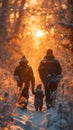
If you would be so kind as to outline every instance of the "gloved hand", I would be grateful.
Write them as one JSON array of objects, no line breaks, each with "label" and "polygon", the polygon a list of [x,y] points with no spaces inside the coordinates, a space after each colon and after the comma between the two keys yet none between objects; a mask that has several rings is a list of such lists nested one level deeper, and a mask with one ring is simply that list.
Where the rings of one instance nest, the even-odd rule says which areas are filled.
[{"label": "gloved hand", "polygon": [[19,81],[19,77],[16,75],[15,74],[14,79],[17,81]]}]

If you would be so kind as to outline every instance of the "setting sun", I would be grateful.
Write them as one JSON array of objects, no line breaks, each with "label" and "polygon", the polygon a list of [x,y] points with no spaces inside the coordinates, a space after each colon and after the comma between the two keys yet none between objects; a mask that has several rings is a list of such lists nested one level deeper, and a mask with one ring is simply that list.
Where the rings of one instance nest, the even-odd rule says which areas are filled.
[{"label": "setting sun", "polygon": [[41,30],[38,30],[36,34],[36,37],[42,37],[44,34],[45,33]]}]

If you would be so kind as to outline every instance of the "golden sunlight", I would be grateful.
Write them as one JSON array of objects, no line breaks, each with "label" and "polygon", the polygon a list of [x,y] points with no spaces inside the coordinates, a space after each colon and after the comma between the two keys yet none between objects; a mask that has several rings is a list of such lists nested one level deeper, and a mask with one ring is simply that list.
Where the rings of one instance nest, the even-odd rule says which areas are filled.
[{"label": "golden sunlight", "polygon": [[35,1],[31,0],[30,1],[28,0],[26,2],[29,6],[33,7],[33,6],[37,5],[38,1],[37,3],[37,0],[33,0]]},{"label": "golden sunlight", "polygon": [[51,28],[50,32],[51,36],[54,36],[55,33],[54,28]]},{"label": "golden sunlight", "polygon": [[45,33],[41,30],[39,30],[37,31],[35,36],[38,37],[42,37],[44,34]]},{"label": "golden sunlight", "polygon": [[41,4],[43,1],[44,0],[38,1],[40,0],[29,0],[31,1],[27,0],[26,1],[26,2],[29,6],[30,7],[38,6],[38,8],[40,4],[41,6]]},{"label": "golden sunlight", "polygon": [[68,8],[66,4],[62,4],[62,8],[66,10]]},{"label": "golden sunlight", "polygon": [[[45,54],[47,49],[51,47],[52,48],[56,47],[55,46],[55,40],[53,36],[55,35],[55,27],[49,25],[53,25],[53,24],[55,21],[55,19],[52,13],[47,12],[47,9],[43,8],[41,8],[41,6],[40,6],[43,0],[39,1],[40,0],[33,0],[35,1],[31,0],[26,0],[25,9],[27,8],[30,10],[26,10],[25,13],[24,21],[25,25],[26,25],[24,29],[24,34],[22,35],[24,35],[22,43],[23,45],[21,49],[22,49],[22,53],[26,56],[29,61],[29,63],[32,67],[34,72],[34,74],[36,78],[36,84],[40,82],[41,82],[39,76],[38,72],[38,68],[40,61],[43,57]],[[38,4],[39,6],[40,8],[38,8]]]}]

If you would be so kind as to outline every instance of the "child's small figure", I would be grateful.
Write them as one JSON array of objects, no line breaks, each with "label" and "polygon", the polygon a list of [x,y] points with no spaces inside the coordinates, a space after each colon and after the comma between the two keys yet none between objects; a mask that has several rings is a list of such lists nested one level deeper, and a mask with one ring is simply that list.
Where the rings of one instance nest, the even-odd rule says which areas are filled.
[{"label": "child's small figure", "polygon": [[36,90],[34,92],[35,97],[34,98],[34,105],[37,112],[39,110],[42,111],[43,103],[43,99],[44,95],[42,90],[41,87],[42,89],[42,84],[38,84]]}]

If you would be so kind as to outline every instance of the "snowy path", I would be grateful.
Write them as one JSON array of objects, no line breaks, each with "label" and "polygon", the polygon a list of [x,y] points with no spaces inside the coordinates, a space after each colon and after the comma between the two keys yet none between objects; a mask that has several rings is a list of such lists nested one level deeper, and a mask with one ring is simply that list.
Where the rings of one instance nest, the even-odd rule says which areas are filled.
[{"label": "snowy path", "polygon": [[20,128],[20,130],[25,130],[23,129],[28,130],[41,130],[42,128],[42,124],[44,120],[45,123],[44,115],[45,117],[45,113],[41,112],[36,112],[32,111],[34,112],[23,110],[25,111],[22,111],[18,109],[17,112],[17,113],[21,113],[16,117],[18,118],[15,118],[15,122],[16,126],[19,126]]},{"label": "snowy path", "polygon": [[29,99],[29,102],[27,110],[22,110],[19,108],[16,109],[15,114],[15,118],[14,116],[15,122],[16,130],[46,130],[43,128],[43,124],[45,124],[46,120],[46,116],[44,115],[46,115],[48,111],[47,111],[44,103],[42,112],[38,112],[40,111],[36,112],[32,101],[33,101],[33,96],[31,95]]}]

